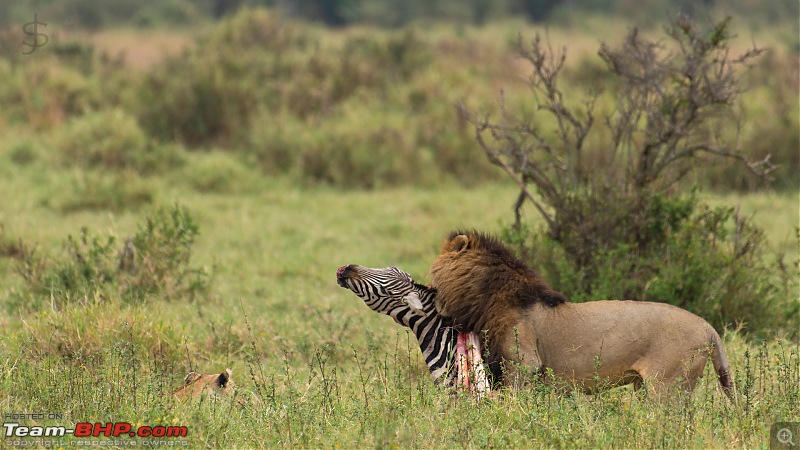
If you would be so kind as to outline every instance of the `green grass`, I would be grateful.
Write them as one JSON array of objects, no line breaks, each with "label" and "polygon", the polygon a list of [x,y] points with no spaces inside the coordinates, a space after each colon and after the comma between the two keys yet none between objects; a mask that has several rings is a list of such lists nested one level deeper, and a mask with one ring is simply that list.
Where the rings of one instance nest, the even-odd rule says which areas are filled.
[{"label": "green grass", "polygon": [[[512,219],[511,207],[516,191],[508,184],[486,184],[470,189],[448,184],[429,189],[397,188],[370,192],[296,188],[282,180],[264,180],[239,167],[244,188],[231,193],[210,193],[179,172],[146,181],[156,195],[151,205],[110,211],[90,209],[69,212],[53,207],[51,199],[79,195],[68,169],[58,172],[34,163],[3,172],[0,189],[6,196],[0,207],[1,241],[36,245],[39,252],[58,258],[67,235],[79,236],[81,227],[122,238],[135,234],[137,225],[152,209],[178,202],[187,207],[199,225],[201,233],[193,249],[192,264],[213,269],[211,296],[194,302],[155,297],[142,303],[126,303],[119,299],[88,298],[55,311],[46,306],[36,310],[9,307],[10,299],[24,287],[11,258],[0,258],[0,304],[7,310],[0,320],[0,410],[7,412],[52,412],[65,414],[65,419],[44,424],[72,424],[83,421],[126,421],[148,425],[186,425],[191,447],[218,446],[229,447],[292,446],[315,447],[609,447],[765,447],[771,422],[796,419],[800,365],[797,343],[778,341],[751,343],[732,330],[725,337],[737,385],[748,394],[738,405],[727,402],[709,371],[689,405],[655,406],[624,388],[597,395],[557,395],[544,386],[528,391],[503,393],[497,399],[480,402],[447,394],[433,385],[412,337],[386,317],[371,312],[351,293],[337,286],[333,276],[338,265],[353,263],[377,267],[397,264],[423,283],[440,241],[452,227],[474,227],[495,231]],[[785,239],[797,219],[797,195],[760,194],[711,198],[711,202],[741,203],[742,214],[754,213],[773,241]],[[231,366],[241,399],[178,405],[165,397],[191,368],[210,373]]]},{"label": "green grass", "polygon": [[797,256],[797,234],[800,229],[800,195],[786,193],[782,194],[768,193],[758,195],[717,194],[708,198],[709,202],[714,205],[724,205],[738,207],[741,218],[752,219],[755,224],[765,232],[771,250],[776,253],[784,252],[790,258]]},{"label": "green grass", "polygon": [[[512,221],[516,189],[488,164],[452,107],[460,100],[482,112],[501,88],[522,104],[524,87],[517,77],[526,70],[511,53],[519,30],[531,38],[533,31],[514,21],[477,28],[437,27],[407,35],[362,28],[333,32],[291,23],[288,36],[299,41],[297,50],[279,39],[271,43],[288,48],[280,59],[256,46],[266,65],[238,57],[227,61],[260,89],[274,88],[289,100],[264,95],[247,128],[227,130],[198,148],[154,136],[138,114],[154,106],[138,96],[148,76],[158,75],[182,88],[187,85],[168,68],[145,64],[135,70],[108,62],[87,67],[75,61],[51,59],[40,65],[0,60],[0,74],[10,81],[1,87],[0,137],[0,413],[64,413],[64,419],[40,421],[44,425],[73,425],[81,421],[188,426],[190,447],[627,447],[766,447],[771,422],[799,419],[800,351],[798,343],[777,339],[758,343],[732,329],[724,337],[742,399],[734,405],[723,397],[710,370],[690,403],[658,406],[624,388],[596,395],[557,395],[545,385],[479,402],[434,387],[413,337],[387,317],[376,314],[334,280],[337,266],[352,263],[375,267],[398,265],[420,282],[429,282],[428,268],[449,230],[466,227],[498,232]],[[209,293],[193,300],[156,293],[134,301],[107,287],[79,297],[68,289],[32,300],[18,257],[33,254],[50,261],[72,261],[67,237],[78,238],[85,226],[97,237],[113,237],[118,248],[154,210],[183,204],[200,228],[189,265],[211,273]],[[711,204],[741,205],[741,213],[766,230],[772,255],[785,253],[787,265],[797,263],[798,192],[706,195]],[[167,396],[190,370],[217,372],[232,367],[239,390],[236,399],[179,405]],[[554,45],[571,44],[569,67],[592,69],[582,57],[595,54],[598,39],[577,26],[551,31]],[[412,76],[386,76],[374,56],[390,57],[381,46],[390,41],[424,60],[398,63],[398,74],[411,68]],[[320,65],[317,75],[290,70],[277,89],[250,69],[305,67],[312,58]],[[621,24],[589,21],[589,28],[613,42],[624,30]],[[360,50],[351,67],[337,59],[346,44]],[[218,89],[242,88],[244,106],[251,106],[248,87],[222,79]],[[197,68],[214,67],[221,55],[201,54]],[[773,113],[769,96],[749,104]],[[196,118],[176,97],[174,113]],[[339,86],[330,74],[356,74]],[[151,51],[166,38],[158,34],[145,49]],[[44,80],[36,91],[25,88],[32,78]],[[313,106],[320,101],[341,101],[329,109]],[[538,223],[534,210],[525,210],[529,225]],[[180,45],[195,48],[186,35]],[[148,53],[147,62],[163,59]]]}]

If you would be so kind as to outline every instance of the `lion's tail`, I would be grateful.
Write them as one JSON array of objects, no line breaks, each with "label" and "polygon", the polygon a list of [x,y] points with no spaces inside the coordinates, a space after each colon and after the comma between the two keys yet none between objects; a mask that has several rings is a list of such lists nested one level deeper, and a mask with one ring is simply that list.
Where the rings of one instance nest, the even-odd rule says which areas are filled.
[{"label": "lion's tail", "polygon": [[725,394],[731,399],[733,400],[733,394],[734,390],[733,383],[730,371],[730,366],[719,334],[711,326],[710,328],[712,351],[712,360],[715,371],[719,377],[719,381]]}]

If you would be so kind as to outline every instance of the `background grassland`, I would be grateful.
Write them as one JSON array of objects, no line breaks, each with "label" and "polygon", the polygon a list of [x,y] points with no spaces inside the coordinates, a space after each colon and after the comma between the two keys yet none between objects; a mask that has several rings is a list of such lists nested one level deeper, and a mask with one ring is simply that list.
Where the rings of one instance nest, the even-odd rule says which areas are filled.
[{"label": "background grassland", "polygon": [[[191,211],[202,229],[191,258],[194,265],[213,267],[213,289],[209,298],[189,302],[155,298],[143,303],[127,303],[118,298],[94,299],[73,303],[61,310],[17,308],[3,318],[1,408],[5,411],[56,411],[66,413],[69,421],[127,420],[135,423],[188,425],[192,446],[453,446],[619,446],[714,447],[765,445],[770,424],[779,420],[796,420],[800,366],[797,344],[778,340],[759,344],[747,341],[732,330],[725,334],[736,383],[745,394],[741,404],[731,405],[720,392],[710,370],[689,405],[654,407],[625,388],[594,396],[558,396],[544,387],[477,404],[466,398],[453,398],[433,386],[413,338],[387,318],[371,312],[353,294],[335,285],[334,272],[340,264],[357,263],[372,266],[398,265],[423,282],[428,280],[427,268],[444,233],[462,225],[494,230],[507,221],[514,190],[503,184],[488,184],[472,190],[447,186],[431,190],[400,188],[369,192],[295,188],[290,185],[261,181],[262,188],[236,196],[200,193],[185,184],[157,185],[158,206],[178,199]],[[63,174],[38,183],[25,170],[0,181],[3,192],[30,192],[27,209],[17,202],[3,203],[4,234],[39,244],[39,250],[58,255],[65,235],[79,235],[81,226],[122,237],[135,233],[140,213],[55,213],[40,201],[58,185],[68,183]],[[244,406],[226,401],[178,406],[164,397],[190,369],[215,370],[232,367]],[[755,217],[763,223],[794,220],[797,197],[768,194],[738,197],[744,215],[768,202],[773,209]],[[11,258],[2,258],[5,298],[22,288]]]},{"label": "background grassland", "polygon": [[[124,31],[78,32],[54,39],[51,49],[26,60],[11,52],[0,64],[0,73],[6,81],[0,88],[0,99],[6,107],[0,115],[0,125],[23,141],[7,141],[20,162],[42,157],[60,166],[77,166],[143,174],[169,170],[186,161],[187,153],[227,151],[268,176],[289,176],[297,183],[360,189],[404,185],[430,186],[442,180],[471,185],[500,177],[475,148],[473,131],[456,108],[462,103],[468,110],[497,116],[496,98],[502,89],[512,114],[532,117],[531,95],[524,81],[530,69],[517,54],[518,40],[528,41],[540,28],[509,19],[480,28],[461,25],[417,26],[388,31],[365,26],[334,30],[284,19],[273,12],[246,8],[221,22],[174,34],[174,45],[165,46],[163,31],[138,41],[132,54]],[[772,188],[795,190],[800,172],[798,110],[789,99],[798,97],[797,49],[783,37],[792,26],[780,24],[769,30],[744,31],[732,40],[733,54],[744,52],[753,41],[770,50],[744,78],[750,92],[742,98],[740,127],[733,122],[714,130],[720,140],[736,142],[746,156],[755,160],[770,154],[778,165]],[[599,113],[609,113],[615,101],[614,85],[596,52],[601,40],[617,46],[628,27],[618,20],[585,19],[547,31],[554,48],[566,47],[568,59],[562,85],[570,105],[578,105],[590,89],[607,88],[598,101]],[[747,190],[766,186],[727,163],[711,165],[689,182],[719,190]],[[602,162],[606,136],[600,131],[591,143],[588,158]],[[11,27],[3,34],[4,48],[19,45]],[[46,145],[65,149],[57,154],[41,151]],[[642,32],[650,36],[662,36],[657,26]],[[542,129],[555,125],[538,115]],[[124,153],[129,146],[140,151]]]},{"label": "background grassland", "polygon": [[[221,25],[179,35],[190,52],[142,58],[146,63],[131,69],[124,60],[105,59],[78,40],[71,53],[45,54],[35,62],[8,57],[0,60],[2,110],[0,116],[0,279],[0,412],[64,412],[66,422],[127,421],[140,425],[187,425],[191,447],[682,447],[766,447],[771,422],[800,419],[800,350],[797,342],[778,337],[760,342],[731,329],[724,336],[741,399],[735,405],[724,398],[710,369],[690,403],[657,406],[623,388],[596,395],[556,395],[546,385],[481,402],[447,393],[433,385],[412,336],[335,284],[335,268],[349,262],[375,267],[398,265],[423,283],[442,236],[455,227],[472,227],[496,232],[511,222],[515,187],[501,180],[480,153],[453,106],[460,101],[489,110],[500,87],[524,110],[524,90],[517,78],[526,71],[512,53],[521,24],[511,21],[482,28],[447,26],[386,32],[367,27],[333,31],[296,23],[279,23],[262,11],[236,16]],[[153,212],[177,204],[184,206],[200,229],[186,264],[209,274],[208,288],[191,297],[160,292],[137,300],[107,287],[60,303],[45,295],[30,296],[25,263],[76,261],[67,237],[79,238],[84,226],[101,239],[113,237],[112,258]],[[785,252],[791,265],[797,261],[798,196],[795,172],[789,172],[780,191],[705,193],[708,202],[739,207],[767,232],[772,256]],[[189,370],[218,371],[231,366],[240,389],[235,399],[177,405],[168,396]],[[582,57],[595,53],[598,37],[614,41],[623,26],[588,23],[598,36],[578,33],[579,27],[551,30],[553,42],[569,44],[575,87],[593,82],[597,64]],[[749,139],[760,143],[762,127],[773,127],[786,157],[797,132],[796,109],[788,107],[789,126],[775,121],[774,90],[759,87],[759,95],[744,105],[767,119],[748,126]],[[152,117],[174,124],[196,119],[199,107],[219,114],[213,134],[208,122],[192,122],[191,136],[147,122]],[[265,50],[260,41],[247,45],[247,26],[275,33]],[[796,61],[797,55],[766,33],[776,52]],[[240,108],[216,109],[212,99],[239,101]],[[730,189],[729,177],[718,172],[718,189]],[[159,46],[168,38],[158,33],[150,43]],[[536,226],[534,211],[526,211],[528,223]],[[129,30],[118,37],[126,48]],[[237,58],[223,58],[235,47]]]}]

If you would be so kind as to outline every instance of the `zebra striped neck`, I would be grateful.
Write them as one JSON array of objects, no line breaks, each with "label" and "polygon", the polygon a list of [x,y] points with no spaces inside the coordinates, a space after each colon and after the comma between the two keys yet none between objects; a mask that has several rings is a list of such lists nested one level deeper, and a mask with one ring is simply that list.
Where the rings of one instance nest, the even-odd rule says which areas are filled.
[{"label": "zebra striped neck", "polygon": [[434,303],[436,291],[423,286],[415,286],[414,291],[418,293],[422,304],[425,315],[415,314],[408,311],[403,314],[405,320],[401,321],[399,316],[394,319],[411,329],[417,338],[425,361],[435,381],[450,386],[455,385],[456,371],[452,369],[454,364],[456,343],[458,333],[452,328],[452,322],[443,318],[436,313]]},{"label": "zebra striped neck", "polygon": [[454,365],[458,334],[452,327],[452,322],[438,315],[435,305],[436,290],[415,282],[408,274],[395,267],[376,269],[355,265],[346,265],[337,269],[337,283],[341,286],[349,289],[362,299],[367,306],[374,311],[390,316],[398,323],[411,329],[417,338],[424,359],[435,381],[450,386],[455,386],[457,375]]},{"label": "zebra striped neck", "polygon": [[[437,292],[426,286],[415,283],[412,292],[417,294],[422,305],[422,310],[414,308],[405,303],[394,302],[384,313],[390,316],[399,324],[410,328],[418,340],[423,357],[435,381],[450,386],[455,386],[456,372],[453,368],[455,359],[455,351],[458,334],[452,327],[452,322],[443,318],[436,313],[434,301]],[[381,305],[367,303],[373,309],[380,312],[382,310]]]}]

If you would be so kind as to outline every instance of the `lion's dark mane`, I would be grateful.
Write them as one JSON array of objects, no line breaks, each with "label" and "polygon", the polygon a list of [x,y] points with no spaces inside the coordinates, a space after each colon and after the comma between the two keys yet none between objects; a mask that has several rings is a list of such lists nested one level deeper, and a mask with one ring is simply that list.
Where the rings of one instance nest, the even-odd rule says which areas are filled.
[{"label": "lion's dark mane", "polygon": [[[471,229],[473,230],[455,230],[449,233],[447,241],[451,241],[461,234],[469,238],[470,245],[469,249],[480,252],[495,259],[500,273],[500,266],[504,266],[508,270],[523,276],[521,277],[530,284],[529,289],[520,289],[517,294],[521,306],[530,305],[540,300],[549,306],[554,307],[569,301],[564,295],[550,288],[536,271],[531,268],[510,249],[497,236]],[[497,292],[505,283],[509,282],[508,274],[498,273],[496,277],[487,277],[483,280],[482,287],[484,292]]]}]

